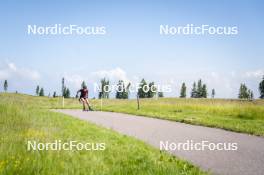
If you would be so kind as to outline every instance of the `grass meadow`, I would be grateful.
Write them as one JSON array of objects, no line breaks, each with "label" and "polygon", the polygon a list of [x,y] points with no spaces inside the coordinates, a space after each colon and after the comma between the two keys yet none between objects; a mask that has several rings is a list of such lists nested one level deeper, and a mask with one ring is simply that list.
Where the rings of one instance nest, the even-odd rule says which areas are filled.
[{"label": "grass meadow", "polygon": [[[207,174],[191,164],[159,150],[131,137],[125,136],[108,129],[103,128],[87,122],[79,120],[63,114],[51,112],[50,109],[62,108],[62,98],[58,98],[38,97],[20,94],[0,93],[0,133],[1,137],[0,152],[0,174],[101,174],[182,174],[186,175]],[[251,101],[237,100],[213,99],[190,99],[168,98],[162,98],[158,99],[140,99],[140,110],[137,110],[137,100],[115,100],[117,99],[90,100],[94,109],[99,110],[132,114],[181,122],[198,125],[221,128],[238,132],[248,133],[255,135],[264,136],[264,100],[258,100]],[[106,142],[106,151],[27,151],[27,140],[35,140],[41,142],[52,142],[59,139],[66,142],[70,140],[74,140],[82,142]],[[64,99],[64,108],[82,109],[82,106],[76,98]]]},{"label": "grass meadow", "polygon": [[[137,102],[135,99],[129,100],[107,99],[103,99],[101,104],[101,100],[95,99],[90,100],[94,109],[99,110],[124,113],[169,120],[191,124],[219,128],[232,131],[246,133],[259,136],[264,136],[264,100],[259,100],[261,99],[250,101],[246,100],[226,99],[204,99],[161,98],[157,99],[140,99],[140,110],[137,110]],[[40,108],[62,108],[62,98],[60,97],[55,98],[39,97],[34,97],[34,101],[28,99],[29,103],[33,103]],[[81,109],[82,106],[77,99],[72,98],[70,99],[65,99],[65,108]],[[32,98],[31,96],[21,96],[15,97],[22,101],[28,98]]]},{"label": "grass meadow", "polygon": [[[49,174],[84,174],[99,175],[144,174],[177,174],[188,175],[207,174],[196,167],[185,161],[180,160],[176,157],[160,151],[138,140],[95,125],[63,114],[52,112],[48,109],[55,108],[61,108],[61,100],[58,98],[36,97],[26,95],[14,94],[2,94],[0,96],[0,174],[10,175]],[[40,151],[27,151],[27,140],[34,140],[40,142],[52,142],[59,139],[63,142],[74,140],[81,142],[104,142],[107,148],[103,151],[54,151],[50,150]],[[65,102],[65,107],[72,108],[82,108],[76,99],[67,99]],[[116,101],[122,106],[126,106],[126,102],[133,110],[133,102]],[[115,101],[109,101],[109,107],[104,110],[110,110]],[[94,106],[98,107],[99,101],[94,100]]]},{"label": "grass meadow", "polygon": [[[157,100],[155,99],[140,99],[140,110],[137,110],[137,104],[136,100],[104,100],[102,109],[105,111],[109,111],[125,113],[151,117],[169,120],[191,124],[197,125],[201,125],[211,127],[221,128],[227,130],[251,134],[253,135],[264,136],[264,100],[256,100],[252,101],[242,100],[210,99],[191,99],[169,98],[161,98]],[[98,109],[100,109],[100,102],[94,102]]]}]

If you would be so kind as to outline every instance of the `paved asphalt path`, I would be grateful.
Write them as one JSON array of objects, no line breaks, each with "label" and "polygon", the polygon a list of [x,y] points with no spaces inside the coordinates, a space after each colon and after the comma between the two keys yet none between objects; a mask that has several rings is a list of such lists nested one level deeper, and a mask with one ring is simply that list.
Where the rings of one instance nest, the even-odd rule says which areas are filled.
[{"label": "paved asphalt path", "polygon": [[155,147],[160,148],[160,141],[172,143],[183,143],[192,140],[196,143],[204,141],[208,141],[214,143],[237,143],[238,150],[234,151],[212,151],[208,150],[200,151],[188,151],[180,150],[168,151],[171,153],[196,165],[200,166],[202,169],[211,171],[213,174],[234,175],[264,175],[264,138],[222,130],[213,128],[198,126],[163,120],[137,116],[110,112],[84,112],[80,110],[53,110],[55,111],[64,113],[80,119],[86,120],[101,126],[112,129],[123,134],[135,137]]}]

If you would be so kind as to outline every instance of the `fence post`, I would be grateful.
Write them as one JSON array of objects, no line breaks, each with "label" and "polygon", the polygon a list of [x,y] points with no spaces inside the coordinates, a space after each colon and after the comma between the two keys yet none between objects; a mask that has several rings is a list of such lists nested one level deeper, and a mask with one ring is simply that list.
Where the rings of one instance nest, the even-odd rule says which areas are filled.
[{"label": "fence post", "polygon": [[101,112],[102,110],[102,100],[103,98],[101,96],[100,100]]},{"label": "fence post", "polygon": [[137,107],[138,111],[140,108],[139,99],[139,95],[137,93]]}]

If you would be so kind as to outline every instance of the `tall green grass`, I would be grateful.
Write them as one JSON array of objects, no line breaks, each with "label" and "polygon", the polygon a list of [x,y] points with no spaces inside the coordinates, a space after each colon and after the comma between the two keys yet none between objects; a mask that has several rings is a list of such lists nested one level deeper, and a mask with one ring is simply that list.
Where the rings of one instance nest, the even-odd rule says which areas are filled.
[{"label": "tall green grass", "polygon": [[[97,110],[125,113],[138,115],[157,118],[181,122],[197,125],[220,128],[227,130],[251,134],[260,136],[264,136],[264,100],[256,100],[252,101],[242,100],[214,99],[191,99],[169,98],[159,98],[158,100],[154,99],[140,99],[140,110],[137,110],[137,100],[131,100],[103,99],[101,108],[101,100],[90,100],[93,107]],[[33,97],[26,95],[1,94],[0,97],[4,100],[9,100],[13,98],[18,102],[29,104],[33,107],[48,109],[51,108],[62,108],[62,98]],[[65,99],[65,108],[81,109],[82,106],[77,99],[70,98],[72,99]]]},{"label": "tall green grass", "polygon": [[104,100],[103,110],[108,111],[119,112],[139,115],[175,121],[198,125],[220,128],[233,131],[247,133],[255,135],[264,136],[264,100],[257,100],[253,101],[239,100],[211,99],[190,99],[168,98],[161,98],[157,100],[153,99],[140,99],[140,110],[137,110],[137,104],[136,100]]},{"label": "tall green grass", "polygon": [[[62,114],[49,111],[49,108],[57,108],[61,106],[61,102],[58,98],[34,97],[25,95],[7,94],[0,94],[0,174],[10,175],[19,174],[25,175],[32,174],[96,174],[104,175],[113,174],[117,175],[120,174],[177,174],[187,175],[206,174],[195,167],[188,163],[170,155],[153,148],[140,141],[133,138],[118,134],[111,130],[102,128],[90,123],[67,116]],[[39,142],[52,142],[55,140],[69,141],[74,140],[81,142],[105,142],[106,150],[100,151],[27,151],[27,140],[35,140]],[[79,107],[80,104],[73,99],[69,99],[64,102],[67,107]],[[96,100],[94,104],[98,105]]]}]

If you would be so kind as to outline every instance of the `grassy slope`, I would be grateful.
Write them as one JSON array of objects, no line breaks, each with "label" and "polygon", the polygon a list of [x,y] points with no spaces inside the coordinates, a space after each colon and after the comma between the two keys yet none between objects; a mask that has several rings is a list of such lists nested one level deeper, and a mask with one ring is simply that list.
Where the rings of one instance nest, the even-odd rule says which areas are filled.
[{"label": "grassy slope", "polygon": [[[172,156],[151,147],[142,142],[132,138],[118,134],[110,130],[98,127],[98,126],[61,114],[48,111],[48,108],[53,108],[61,106],[58,99],[51,99],[43,97],[33,97],[24,95],[4,94],[0,94],[0,161],[0,174],[95,174],[188,174],[205,174],[197,168]],[[31,152],[26,150],[26,144],[27,140],[36,140],[40,142],[53,142],[56,138],[63,141],[76,140],[82,142],[106,142],[106,151],[45,151]],[[75,107],[80,105],[74,100],[66,100],[66,106]]]},{"label": "grassy slope", "polygon": [[[151,99],[140,99],[141,110],[137,110],[137,105],[136,100],[103,100],[103,106],[102,110],[132,114],[165,119],[187,123],[212,127],[222,128],[228,130],[239,132],[247,133],[255,135],[264,136],[264,100],[245,101],[241,100],[208,99],[189,99],[169,98],[157,99],[159,100]],[[61,108],[62,100],[59,98],[42,100],[37,100],[39,105],[53,108]],[[75,99],[67,99],[65,102],[65,108],[81,108],[81,104]],[[91,100],[94,107],[100,111],[100,100]]]},{"label": "grassy slope", "polygon": [[[102,110],[132,114],[164,119],[181,122],[212,127],[221,128],[228,130],[239,132],[247,133],[255,135],[264,136],[264,100],[256,100],[252,101],[240,100],[210,99],[190,99],[168,98],[156,99],[140,99],[141,110],[137,110],[137,104],[136,100],[119,100],[113,99],[109,100],[103,99],[103,106]],[[37,104],[42,107],[49,108],[62,108],[62,98],[49,98],[33,97],[36,99],[34,104]],[[81,104],[75,99],[65,99],[65,108],[81,108]],[[96,109],[100,110],[100,100],[91,100],[92,104]],[[23,96],[23,99],[29,97]]]},{"label": "grassy slope", "polygon": [[[235,100],[209,99],[187,99],[167,98],[155,100],[156,99],[141,99],[140,102],[141,109],[137,111],[137,104],[135,100],[104,100],[103,105],[103,110],[108,111],[112,111],[133,114],[147,116],[157,118],[165,119],[187,123],[212,127],[223,128],[223,129],[263,136],[264,136],[264,100],[246,101]],[[98,106],[98,102],[94,103]]]}]

